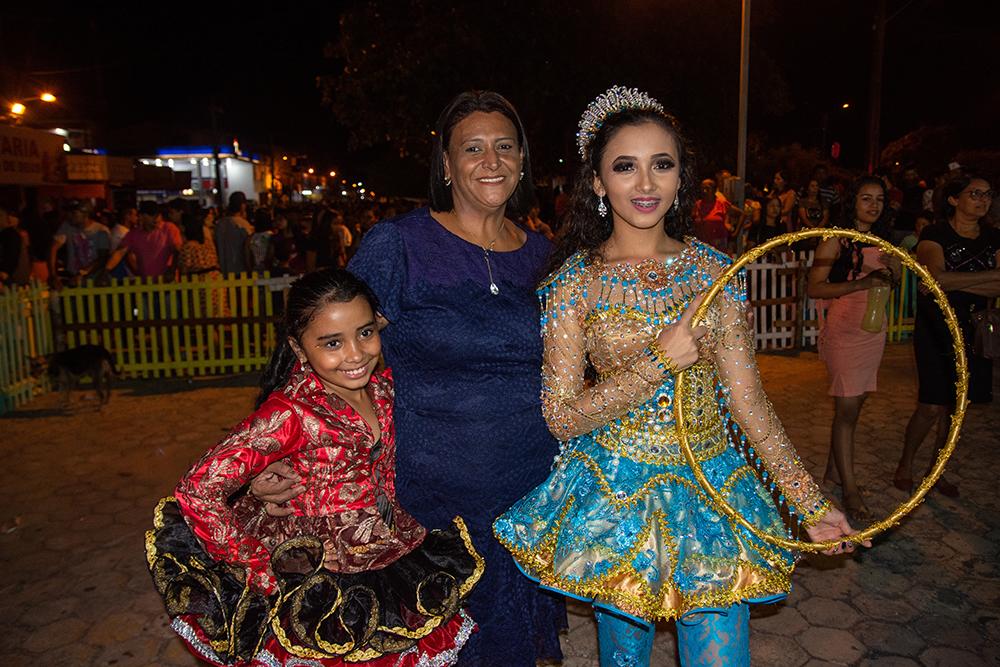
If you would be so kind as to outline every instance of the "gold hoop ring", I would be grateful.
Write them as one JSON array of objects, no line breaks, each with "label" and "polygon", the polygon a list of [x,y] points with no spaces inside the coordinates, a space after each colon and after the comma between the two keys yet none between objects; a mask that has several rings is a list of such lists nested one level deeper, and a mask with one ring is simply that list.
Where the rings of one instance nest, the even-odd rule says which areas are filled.
[{"label": "gold hoop ring", "polygon": [[920,503],[942,474],[946,463],[956,447],[967,404],[968,376],[967,363],[961,331],[957,320],[944,292],[926,268],[900,249],[876,236],[847,229],[825,228],[804,230],[775,237],[743,254],[714,281],[692,319],[692,327],[702,322],[709,308],[718,294],[742,268],[776,247],[783,246],[805,239],[840,237],[870,244],[897,258],[920,278],[941,309],[952,338],[957,372],[955,410],[952,416],[946,444],[940,452],[932,469],[909,499],[897,507],[889,516],[846,538],[816,542],[805,542],[769,534],[760,530],[732,508],[707,479],[690,446],[685,419],[683,395],[686,371],[676,374],[674,406],[676,429],[680,446],[695,478],[709,496],[724,513],[760,539],[773,545],[793,550],[812,552],[826,551],[845,542],[857,544],[883,532],[896,524]]}]

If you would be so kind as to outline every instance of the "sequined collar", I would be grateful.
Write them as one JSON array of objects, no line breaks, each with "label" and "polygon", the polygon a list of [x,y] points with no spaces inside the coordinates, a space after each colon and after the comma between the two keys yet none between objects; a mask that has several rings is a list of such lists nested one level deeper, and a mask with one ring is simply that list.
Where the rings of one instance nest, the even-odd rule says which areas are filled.
[{"label": "sequined collar", "polygon": [[591,265],[595,271],[612,275],[622,279],[636,279],[646,287],[652,289],[662,289],[671,283],[672,276],[679,270],[695,259],[699,251],[696,239],[689,236],[684,239],[685,247],[681,252],[674,256],[661,260],[649,258],[636,263],[626,262],[609,263],[597,256],[592,259]]}]

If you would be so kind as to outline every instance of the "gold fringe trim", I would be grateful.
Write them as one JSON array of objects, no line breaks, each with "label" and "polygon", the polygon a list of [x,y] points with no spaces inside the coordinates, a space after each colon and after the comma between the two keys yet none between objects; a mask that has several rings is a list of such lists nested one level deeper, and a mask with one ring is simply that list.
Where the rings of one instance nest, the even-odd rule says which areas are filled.
[{"label": "gold fringe trim", "polygon": [[[343,645],[333,645],[323,641],[315,634],[313,638],[323,651],[295,645],[290,641],[276,614],[278,609],[282,608],[293,593],[313,580],[311,576],[299,587],[282,596],[279,602],[274,606],[275,615],[271,622],[271,626],[280,644],[293,655],[304,658],[318,659],[341,657],[348,662],[361,662],[375,659],[387,653],[373,648],[363,649],[353,649],[355,642]],[[475,562],[473,572],[460,584],[457,600],[464,599],[481,578],[485,569],[485,560],[474,547],[465,522],[461,517],[455,517],[452,522],[458,530],[467,552]],[[446,618],[439,614],[427,620],[421,627],[413,629],[375,625],[377,617],[377,601],[373,601],[375,612],[370,619],[370,625],[366,632],[368,636],[377,631],[408,638],[414,640],[422,639],[439,627]],[[338,597],[333,607],[321,618],[321,623],[334,613],[342,602],[342,595],[338,586]]]},{"label": "gold fringe trim", "polygon": [[[315,632],[312,638],[321,650],[296,645],[288,637],[277,613],[289,603],[295,609],[301,608],[301,597],[307,589],[325,578],[321,559],[316,569],[302,584],[280,595],[276,603],[271,606],[264,624],[270,626],[279,642],[290,654],[309,659],[324,659],[340,657],[348,662],[362,662],[380,657],[388,652],[371,648],[360,650],[354,649],[355,640],[347,644],[337,645],[323,641]],[[176,497],[166,496],[158,502],[154,511],[153,529],[145,532],[145,546],[147,562],[154,573],[163,567],[157,563],[169,559],[181,572],[202,581],[206,590],[213,591],[221,608],[221,602],[218,598],[218,583],[206,578],[205,574],[193,571],[170,554],[158,552],[155,542],[157,532],[165,527],[164,509],[168,503],[176,503]],[[485,570],[485,560],[473,544],[465,522],[461,517],[454,517],[453,523],[457,529],[467,552],[473,559],[475,564],[472,572],[458,586],[457,594],[453,593],[451,605],[458,611],[458,601],[465,598],[481,578]],[[245,582],[232,619],[225,619],[227,639],[208,641],[214,651],[221,654],[233,653],[237,644],[237,630],[245,619],[254,593]],[[422,639],[439,627],[446,618],[441,614],[435,615],[418,628],[377,626],[378,602],[373,599],[373,610],[365,636],[370,636],[377,631],[414,640]],[[303,536],[283,542],[272,554],[272,560],[279,558],[284,551],[300,547],[322,547],[322,543],[314,537]],[[330,609],[321,619],[317,627],[339,610],[343,602],[343,591],[336,585],[337,597]],[[253,653],[258,654],[266,637],[261,635]],[[183,607],[190,590],[181,591],[180,603]],[[300,636],[306,636],[305,628],[298,628]]]},{"label": "gold fringe trim", "polygon": [[552,554],[563,520],[576,499],[570,495],[554,527],[536,549],[523,550],[496,534],[497,539],[509,550],[525,570],[545,586],[565,591],[576,596],[609,602],[623,611],[651,620],[667,620],[676,618],[692,610],[705,607],[729,606],[746,599],[788,592],[791,586],[790,576],[782,571],[772,571],[741,559],[722,559],[734,567],[733,585],[727,590],[694,594],[681,592],[667,583],[658,594],[643,576],[630,565],[644,548],[654,525],[658,525],[667,538],[673,568],[677,566],[679,546],[672,536],[663,511],[655,510],[653,516],[640,533],[633,548],[613,565],[609,571],[584,583],[556,574]]}]

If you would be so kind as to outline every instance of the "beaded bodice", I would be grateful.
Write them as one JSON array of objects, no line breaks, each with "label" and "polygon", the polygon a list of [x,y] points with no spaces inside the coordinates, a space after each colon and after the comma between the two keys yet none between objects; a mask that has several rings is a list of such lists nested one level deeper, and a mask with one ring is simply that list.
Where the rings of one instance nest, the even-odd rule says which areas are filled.
[{"label": "beaded bodice", "polygon": [[[577,437],[587,433],[612,456],[657,465],[683,465],[674,418],[674,376],[664,368],[649,346],[661,328],[678,320],[697,294],[705,292],[730,260],[726,256],[690,238],[686,250],[666,262],[647,260],[637,264],[611,264],[579,254],[569,259],[540,289],[544,350],[542,408],[551,431],[571,450]],[[742,274],[725,288],[706,315],[707,335],[702,339],[699,362],[689,369],[685,396],[689,438],[699,460],[713,457],[730,444],[731,427],[748,458],[757,463],[794,512],[810,521],[818,518],[826,504],[810,474],[803,467],[763,391],[755,362],[753,337],[746,320],[745,282]],[[596,372],[596,381],[586,381],[588,364]]]}]

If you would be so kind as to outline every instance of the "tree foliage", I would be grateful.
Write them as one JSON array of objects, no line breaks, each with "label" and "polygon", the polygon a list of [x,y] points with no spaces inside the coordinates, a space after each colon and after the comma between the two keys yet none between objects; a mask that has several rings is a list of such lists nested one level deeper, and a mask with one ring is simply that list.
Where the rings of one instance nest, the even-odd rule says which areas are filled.
[{"label": "tree foliage", "polygon": [[[646,88],[677,114],[704,154],[706,164],[732,166],[735,154],[739,51],[739,6],[725,0],[673,3],[627,1],[612,3],[584,0],[574,2],[500,0],[490,3],[445,3],[428,0],[368,1],[351,4],[341,16],[339,35],[328,47],[328,57],[336,64],[333,73],[318,79],[326,104],[348,131],[352,149],[390,146],[398,156],[425,156],[429,149],[432,127],[441,108],[459,91],[475,88],[494,89],[508,97],[520,112],[527,129],[536,172],[543,175],[563,171],[575,163],[576,121],[588,101],[613,83]],[[771,114],[788,112],[790,99],[779,67],[760,50],[751,57],[752,70],[768,87],[751,95],[753,113]]]}]

